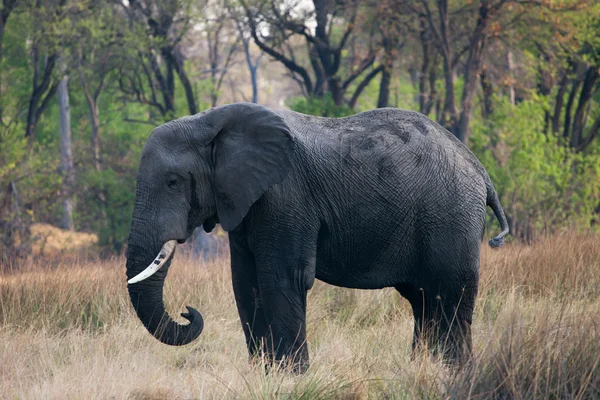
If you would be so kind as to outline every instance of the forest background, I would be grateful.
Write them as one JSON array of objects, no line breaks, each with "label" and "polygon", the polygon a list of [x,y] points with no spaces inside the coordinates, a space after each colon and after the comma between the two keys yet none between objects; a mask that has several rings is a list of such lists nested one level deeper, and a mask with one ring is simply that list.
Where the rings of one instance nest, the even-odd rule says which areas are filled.
[{"label": "forest background", "polygon": [[528,243],[560,230],[598,228],[600,208],[600,2],[593,0],[365,0],[128,0],[3,0],[0,9],[0,263],[11,263],[31,253],[33,224],[43,222],[66,229],[98,234],[102,254],[122,253],[127,238],[135,192],[135,179],[144,142],[154,127],[173,118],[196,113],[220,104],[245,101],[322,116],[339,117],[378,107],[397,107],[419,111],[440,123],[470,147],[487,169],[504,205],[514,239]]}]

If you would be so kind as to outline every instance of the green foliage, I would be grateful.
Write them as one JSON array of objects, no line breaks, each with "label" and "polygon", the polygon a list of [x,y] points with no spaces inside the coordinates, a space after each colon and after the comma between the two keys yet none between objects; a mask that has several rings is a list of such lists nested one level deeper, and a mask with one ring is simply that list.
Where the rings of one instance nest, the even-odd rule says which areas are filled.
[{"label": "green foliage", "polygon": [[293,110],[305,114],[326,117],[342,117],[354,114],[355,113],[351,108],[346,105],[336,105],[330,94],[327,94],[322,97],[318,98],[313,97],[309,98],[301,97],[297,97],[288,102],[288,106]]},{"label": "green foliage", "polygon": [[493,116],[487,121],[473,121],[470,143],[471,148],[485,166],[499,194],[506,211],[514,223],[515,235],[527,240],[532,240],[536,233],[546,233],[565,227],[588,227],[592,221],[600,193],[600,155],[598,151],[586,153],[577,153],[564,144],[559,137],[543,134],[545,103],[544,98],[533,98],[513,106],[505,100],[498,99],[497,108]]},{"label": "green foliage", "polygon": [[79,218],[78,228],[98,233],[101,245],[116,251],[120,251],[128,236],[135,195],[135,180],[143,146],[153,127],[147,124],[123,122],[125,117],[142,120],[146,108],[136,104],[121,105],[115,99],[115,93],[108,92],[101,98],[100,107],[104,112],[100,115],[103,133],[101,147],[103,169],[96,171],[92,166],[92,152],[89,146],[88,115],[82,116],[82,120],[86,129],[81,132],[80,147],[86,150],[78,161],[78,185],[80,189],[81,198],[77,205]]},{"label": "green foliage", "polygon": [[[142,148],[149,133],[158,124],[189,113],[181,80],[165,67],[163,54],[177,35],[149,35],[147,22],[142,18],[127,20],[123,10],[108,3],[76,0],[63,9],[55,3],[43,1],[19,7],[8,18],[3,35],[0,62],[0,228],[5,234],[0,237],[0,258],[8,246],[17,246],[28,230],[14,227],[34,222],[44,222],[59,226],[61,218],[61,178],[59,162],[59,112],[56,100],[51,98],[37,122],[34,138],[24,138],[28,108],[36,69],[32,58],[36,47],[38,85],[48,56],[59,54],[70,78],[69,88],[76,184],[74,188],[76,229],[98,233],[102,247],[120,252],[128,234],[135,193],[135,181]],[[531,19],[524,18],[507,45],[514,51],[519,75],[518,98],[529,98],[514,107],[507,103],[503,80],[494,81],[494,115],[486,121],[477,120],[478,104],[473,111],[470,144],[489,172],[518,236],[529,240],[539,232],[546,232],[566,226],[590,226],[600,198],[600,148],[597,140],[582,153],[573,152],[560,138],[544,134],[545,112],[553,112],[553,104],[545,97],[531,97],[541,71],[555,73],[554,80],[559,81],[558,71],[567,67],[569,59],[597,64],[599,53],[600,4],[593,4],[588,10],[558,14],[546,8],[538,17],[548,23],[531,25]],[[362,91],[354,108],[335,104],[330,93],[320,97],[294,97],[286,103],[290,108],[302,113],[327,117],[342,117],[377,107],[380,79],[377,75]],[[409,57],[397,57],[390,87],[389,106],[418,110],[419,89],[405,71],[420,67],[420,45],[406,38]],[[198,110],[208,109],[213,88],[198,57],[184,63]],[[100,124],[100,168],[96,169],[91,142],[91,119],[84,88],[92,94],[100,86],[98,106]],[[188,0],[176,4],[179,10],[172,30],[183,34],[204,10]],[[356,70],[355,53],[364,50],[366,36],[341,52],[341,69]],[[583,136],[588,134],[593,121],[600,117],[600,92],[595,88],[586,115],[589,122],[584,128]],[[158,78],[152,76],[152,67],[161,70],[172,95],[172,110],[161,111],[160,103],[165,101]],[[433,77],[437,101],[444,98],[442,65],[437,65]],[[540,55],[539,43],[553,44],[562,50],[553,50],[552,63]],[[463,76],[457,76],[454,82],[457,104],[464,84]],[[332,40],[338,43],[345,31],[333,23]],[[356,90],[360,77],[346,87],[345,100]],[[569,85],[562,99],[564,108],[572,89]],[[55,66],[50,84],[54,84],[60,72]],[[182,38],[181,47],[188,46],[189,37]],[[492,75],[505,73],[499,65]],[[505,55],[489,55],[489,62]],[[18,194],[6,190],[11,184]],[[299,56],[298,64],[309,62]],[[435,106],[428,117],[435,118]],[[559,124],[564,124],[564,110]]]}]

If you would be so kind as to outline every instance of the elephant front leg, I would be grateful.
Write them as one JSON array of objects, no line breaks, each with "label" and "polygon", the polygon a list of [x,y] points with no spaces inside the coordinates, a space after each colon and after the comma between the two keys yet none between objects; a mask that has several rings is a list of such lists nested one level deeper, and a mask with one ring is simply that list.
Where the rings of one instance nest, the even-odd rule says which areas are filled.
[{"label": "elephant front leg", "polygon": [[306,339],[306,301],[307,291],[282,285],[268,285],[261,281],[261,293],[264,315],[268,329],[266,343],[266,351],[270,359],[286,367],[291,366],[294,372],[299,373],[305,372],[309,365],[309,357]]},{"label": "elephant front leg", "polygon": [[265,349],[266,338],[268,332],[263,310],[253,255],[248,250],[231,240],[231,258],[232,280],[235,298],[249,353],[251,360],[261,357]]},{"label": "elephant front leg", "polygon": [[318,223],[308,223],[302,227],[299,223],[296,232],[287,232],[288,224],[278,226],[258,225],[251,248],[256,268],[256,275],[260,297],[260,304],[267,332],[264,343],[265,354],[271,362],[281,364],[284,368],[289,366],[297,373],[305,372],[309,365],[309,357],[306,339],[306,306],[307,292],[313,286],[316,272],[316,250]]}]

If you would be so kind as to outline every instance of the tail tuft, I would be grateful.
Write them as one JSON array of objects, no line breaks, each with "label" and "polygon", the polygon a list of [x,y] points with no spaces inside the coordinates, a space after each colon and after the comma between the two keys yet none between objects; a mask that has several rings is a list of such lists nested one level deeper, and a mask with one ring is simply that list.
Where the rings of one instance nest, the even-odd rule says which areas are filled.
[{"label": "tail tuft", "polygon": [[487,188],[487,197],[486,201],[487,205],[491,207],[503,231],[500,234],[489,240],[489,245],[493,248],[498,248],[504,245],[504,236],[508,235],[510,231],[504,212],[500,204],[498,197],[488,176],[486,184]]},{"label": "tail tuft", "polygon": [[502,237],[496,237],[491,239],[490,239],[488,243],[489,243],[490,247],[495,248],[496,248],[500,247],[504,245],[504,238]]}]

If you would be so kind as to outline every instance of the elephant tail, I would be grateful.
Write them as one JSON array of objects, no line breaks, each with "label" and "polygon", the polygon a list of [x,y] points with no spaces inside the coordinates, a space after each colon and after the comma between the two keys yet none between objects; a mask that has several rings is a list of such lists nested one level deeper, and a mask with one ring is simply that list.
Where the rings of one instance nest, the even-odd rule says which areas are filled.
[{"label": "elephant tail", "polygon": [[486,204],[490,206],[499,222],[502,229],[502,231],[500,234],[489,240],[489,245],[493,248],[501,247],[504,243],[504,236],[509,235],[509,226],[502,207],[499,201],[498,196],[491,182],[488,177],[488,182],[486,182],[487,189],[487,193]]}]

